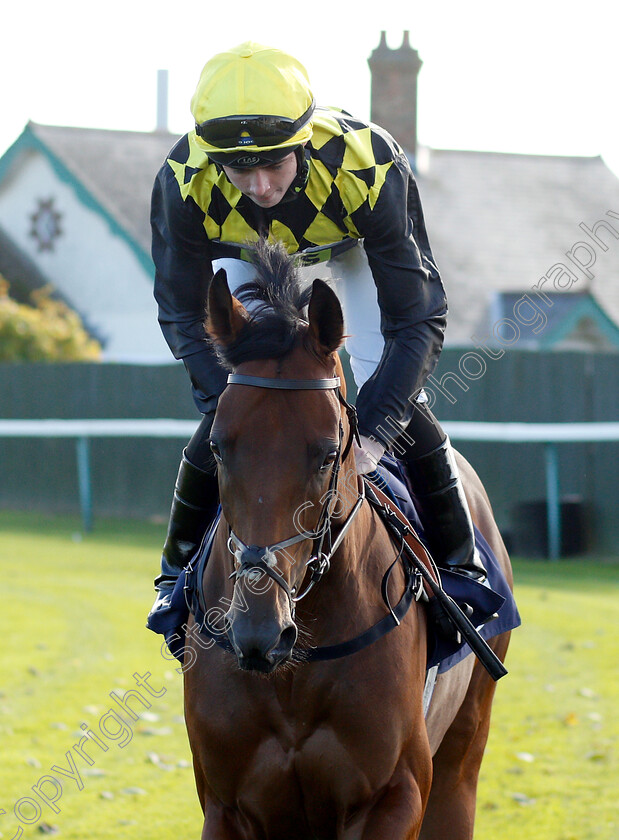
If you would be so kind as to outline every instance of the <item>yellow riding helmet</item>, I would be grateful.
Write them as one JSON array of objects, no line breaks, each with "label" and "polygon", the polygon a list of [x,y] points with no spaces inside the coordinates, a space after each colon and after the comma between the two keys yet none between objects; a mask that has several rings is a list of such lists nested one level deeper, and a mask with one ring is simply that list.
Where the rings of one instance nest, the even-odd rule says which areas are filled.
[{"label": "yellow riding helmet", "polygon": [[309,140],[312,134],[312,117],[315,104],[306,70],[300,62],[285,52],[249,41],[211,58],[203,69],[198,85],[191,101],[191,110],[195,120],[196,143],[216,162],[236,166],[254,166],[276,161]]}]

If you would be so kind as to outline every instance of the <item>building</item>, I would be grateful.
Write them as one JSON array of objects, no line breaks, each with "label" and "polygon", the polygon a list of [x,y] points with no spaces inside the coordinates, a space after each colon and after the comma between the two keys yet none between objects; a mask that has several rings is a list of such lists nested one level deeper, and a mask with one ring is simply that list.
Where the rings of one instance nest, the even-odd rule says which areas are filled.
[{"label": "building", "polygon": [[149,201],[155,174],[176,138],[166,132],[145,133],[45,126],[29,123],[20,137],[0,160],[0,271],[11,284],[11,294],[24,300],[30,290],[49,283],[64,301],[79,313],[90,332],[102,343],[104,361],[145,362],[167,362],[172,358],[158,328],[153,291],[153,270],[150,252]]},{"label": "building", "polygon": [[[423,63],[411,47],[407,31],[399,49],[388,48],[384,32],[368,61],[372,75],[371,119],[388,129],[403,147],[415,169],[433,250],[447,289],[450,311],[446,346],[465,346],[483,343],[532,349],[572,349],[619,350],[619,180],[600,157],[570,157],[453,150],[433,150],[418,144],[416,115],[418,75]],[[578,296],[570,304],[562,297],[569,294]]]},{"label": "building", "polygon": [[[406,34],[401,48],[390,51],[383,36],[372,56],[372,117],[392,132],[415,166],[430,237],[448,294],[450,309],[445,352],[430,387],[441,401],[434,410],[442,420],[493,420],[497,422],[592,422],[619,417],[619,393],[616,387],[616,352],[619,348],[619,181],[600,157],[563,157],[429,149],[417,142],[416,93],[421,63]],[[157,326],[150,255],[149,203],[154,176],[176,138],[165,130],[161,127],[151,134],[30,124],[0,160],[0,271],[11,283],[11,292],[25,300],[29,291],[48,283],[82,316],[90,330],[103,342],[105,361],[167,363],[173,360]],[[112,365],[31,367],[25,389],[22,371],[8,364],[1,369],[5,417],[53,416],[70,417],[196,416],[182,369]],[[178,442],[150,442],[146,455],[124,440],[92,447],[100,490],[99,510],[113,514],[167,515],[170,488],[161,475],[174,476],[178,463]],[[561,492],[586,499],[592,511],[592,545],[615,552],[619,520],[616,503],[617,443],[583,443],[562,449]],[[543,493],[545,461],[541,445],[463,444],[486,484],[502,529],[508,533],[515,504],[537,500]],[[30,444],[1,444],[8,479],[1,504],[59,510],[73,505],[72,484],[59,492],[58,476],[67,457],[59,442],[49,440],[31,471],[22,468],[32,457]],[[585,351],[564,353],[532,352],[548,350]],[[149,489],[136,495],[135,486]]]},{"label": "building", "polygon": [[[608,351],[619,350],[619,181],[600,157],[567,157],[430,149],[417,143],[417,84],[422,63],[406,32],[398,50],[387,46],[384,32],[368,61],[372,72],[372,119],[388,128],[407,152],[416,170],[430,238],[447,291],[450,313],[445,346],[507,346],[533,350],[574,348]],[[171,357],[157,326],[152,290],[153,270],[150,254],[149,203],[154,176],[176,138],[162,128],[166,120],[159,114],[157,131],[146,133],[46,126],[30,123],[0,161],[0,271],[10,282],[13,295],[25,297],[29,290],[49,282],[82,317],[88,328],[103,343],[104,361],[171,362]]]}]

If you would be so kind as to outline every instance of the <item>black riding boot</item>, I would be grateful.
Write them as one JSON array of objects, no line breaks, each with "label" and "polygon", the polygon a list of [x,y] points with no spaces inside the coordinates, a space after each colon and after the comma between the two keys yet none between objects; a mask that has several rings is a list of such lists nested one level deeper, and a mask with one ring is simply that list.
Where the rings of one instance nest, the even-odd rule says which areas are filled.
[{"label": "black riding boot", "polygon": [[473,525],[459,475],[453,452],[448,437],[440,446],[417,459],[406,462],[414,496],[432,556],[439,567],[458,572],[481,582],[486,579],[486,571],[475,546]]},{"label": "black riding boot", "polygon": [[168,529],[161,560],[161,573],[155,580],[155,587],[158,593],[157,598],[151,610],[151,614],[169,604],[169,598],[180,573],[197,551],[208,527],[216,514],[218,503],[218,486],[216,472],[207,472],[193,465],[183,454],[176,481]]}]

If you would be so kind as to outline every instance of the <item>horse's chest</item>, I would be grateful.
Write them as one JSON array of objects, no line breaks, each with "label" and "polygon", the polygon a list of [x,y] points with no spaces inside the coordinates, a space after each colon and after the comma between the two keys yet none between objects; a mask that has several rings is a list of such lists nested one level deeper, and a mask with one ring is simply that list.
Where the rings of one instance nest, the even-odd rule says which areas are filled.
[{"label": "horse's chest", "polygon": [[354,741],[328,725],[322,725],[303,735],[294,737],[292,732],[277,732],[260,740],[246,756],[244,772],[229,778],[229,805],[249,817],[271,826],[268,836],[313,840],[318,837],[339,837],[343,826],[353,819],[360,819],[377,794],[388,782],[393,769],[392,759],[385,762],[386,751],[366,742],[363,751]]},{"label": "horse's chest", "polygon": [[220,801],[234,805],[244,803],[262,815],[274,807],[274,794],[276,790],[277,820],[288,818],[293,822],[311,810],[311,819],[329,823],[336,818],[344,822],[361,811],[390,781],[402,757],[411,725],[410,713],[404,711],[404,700],[396,689],[389,704],[381,693],[368,694],[361,681],[350,683],[340,677],[338,681],[278,694],[270,691],[269,683],[260,683],[251,703],[237,694],[238,706],[228,693],[227,715],[210,715],[200,730],[211,729],[211,737],[201,739],[200,749],[205,751],[203,766],[210,766],[209,784]]},{"label": "horse's chest", "polygon": [[[401,773],[410,773],[413,752],[421,746],[413,741],[425,732],[421,699],[423,675],[415,645],[426,641],[404,624],[368,650],[347,659],[301,668],[266,680],[238,670],[220,651],[207,651],[203,668],[186,673],[187,722],[192,746],[207,797],[248,823],[269,827],[269,840],[298,840],[358,836],[342,826],[362,825],[368,812]],[[429,755],[427,743],[420,751]]]}]

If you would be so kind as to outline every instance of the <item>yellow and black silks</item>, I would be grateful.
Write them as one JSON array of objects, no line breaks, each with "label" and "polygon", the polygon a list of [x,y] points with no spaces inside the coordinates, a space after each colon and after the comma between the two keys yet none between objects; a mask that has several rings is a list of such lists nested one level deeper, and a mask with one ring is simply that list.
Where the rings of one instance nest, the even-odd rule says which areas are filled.
[{"label": "yellow and black silks", "polygon": [[357,399],[361,431],[384,441],[385,418],[404,430],[413,412],[412,397],[435,367],[442,345],[447,309],[445,293],[428,241],[417,185],[406,156],[391,136],[381,129],[333,109],[315,109],[312,137],[305,148],[309,169],[306,185],[271,209],[260,208],[233,186],[200,147],[194,132],[185,135],[170,152],[155,181],[152,204],[153,254],[156,269],[155,290],[162,330],[176,358],[183,359],[191,377],[195,401],[203,412],[212,410],[226,380],[205,343],[203,324],[206,291],[212,272],[211,261],[223,257],[247,259],[252,245],[261,235],[282,241],[290,254],[298,254],[301,261],[309,264],[336,256],[340,250],[362,242],[374,280],[385,347],[377,369],[360,390]]},{"label": "yellow and black silks", "polygon": [[[211,246],[212,257],[233,256],[248,257],[243,247],[257,240],[264,233],[283,242],[289,253],[302,253],[309,249],[327,248],[348,239],[359,239],[362,235],[355,225],[354,214],[362,208],[372,211],[383,188],[388,171],[394,164],[394,149],[388,145],[385,138],[366,125],[336,112],[319,109],[315,113],[312,139],[308,151],[309,174],[306,187],[292,204],[286,202],[280,209],[274,208],[267,214],[261,212],[230,183],[221,169],[210,163],[192,131],[172,153],[168,161],[183,200],[192,199],[204,213],[204,228]],[[219,248],[218,244],[238,246],[233,252],[229,247]]]}]

